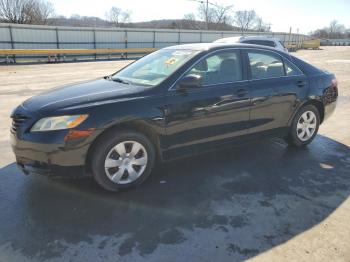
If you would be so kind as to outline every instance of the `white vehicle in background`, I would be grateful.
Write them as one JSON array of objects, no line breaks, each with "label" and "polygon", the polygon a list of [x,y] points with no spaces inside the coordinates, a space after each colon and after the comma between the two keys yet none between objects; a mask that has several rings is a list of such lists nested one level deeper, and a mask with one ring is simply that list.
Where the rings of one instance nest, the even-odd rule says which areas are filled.
[{"label": "white vehicle in background", "polygon": [[289,53],[288,52],[288,50],[281,41],[277,38],[262,36],[240,36],[238,37],[234,37],[222,38],[215,41],[213,42],[216,43],[242,43],[258,45],[267,46],[272,47],[281,51]]}]

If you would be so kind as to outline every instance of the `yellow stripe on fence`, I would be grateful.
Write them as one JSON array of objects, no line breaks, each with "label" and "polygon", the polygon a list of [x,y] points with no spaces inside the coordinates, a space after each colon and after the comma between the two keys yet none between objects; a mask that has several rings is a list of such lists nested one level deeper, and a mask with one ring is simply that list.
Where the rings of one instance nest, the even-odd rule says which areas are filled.
[{"label": "yellow stripe on fence", "polygon": [[149,53],[158,50],[157,48],[127,48],[123,49],[0,49],[0,55],[43,55],[74,54],[102,54],[125,53]]}]

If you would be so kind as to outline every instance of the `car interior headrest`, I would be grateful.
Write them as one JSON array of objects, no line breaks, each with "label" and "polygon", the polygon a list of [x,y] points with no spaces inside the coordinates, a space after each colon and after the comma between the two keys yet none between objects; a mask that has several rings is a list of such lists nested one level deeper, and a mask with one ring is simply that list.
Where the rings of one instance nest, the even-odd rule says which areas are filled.
[{"label": "car interior headrest", "polygon": [[198,71],[208,71],[208,65],[206,60],[205,59],[201,61],[195,65],[194,69]]},{"label": "car interior headrest", "polygon": [[282,76],[284,75],[284,71],[283,64],[281,63],[273,63],[268,66],[266,70],[267,77],[277,77]]},{"label": "car interior headrest", "polygon": [[221,62],[220,69],[220,73],[227,75],[230,74],[234,74],[232,73],[236,72],[236,60],[232,58],[228,59],[226,59]]}]

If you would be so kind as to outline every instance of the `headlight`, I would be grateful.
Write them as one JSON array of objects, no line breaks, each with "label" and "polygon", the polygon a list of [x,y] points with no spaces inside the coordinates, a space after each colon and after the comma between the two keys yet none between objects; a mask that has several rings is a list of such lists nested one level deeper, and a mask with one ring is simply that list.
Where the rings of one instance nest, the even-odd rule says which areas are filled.
[{"label": "headlight", "polygon": [[32,128],[31,129],[32,132],[43,131],[49,131],[66,129],[73,128],[77,126],[83,122],[88,116],[89,115],[74,115],[70,116],[66,116],[50,117],[43,118],[36,122]]}]

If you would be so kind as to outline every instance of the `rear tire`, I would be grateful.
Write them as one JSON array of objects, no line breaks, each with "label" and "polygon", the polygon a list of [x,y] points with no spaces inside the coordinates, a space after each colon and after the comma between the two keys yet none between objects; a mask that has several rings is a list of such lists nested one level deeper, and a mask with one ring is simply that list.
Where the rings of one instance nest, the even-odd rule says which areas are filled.
[{"label": "rear tire", "polygon": [[128,188],[137,186],[144,182],[150,175],[154,165],[156,153],[152,142],[144,135],[138,132],[124,130],[122,131],[112,131],[107,133],[100,138],[99,139],[91,157],[91,168],[94,179],[100,186],[109,191],[117,191],[120,189]]},{"label": "rear tire", "polygon": [[297,113],[294,118],[290,127],[289,133],[286,139],[287,143],[292,146],[301,147],[305,146],[312,142],[317,134],[319,128],[320,122],[320,114],[318,110],[315,106],[311,105],[306,105],[301,108]]}]

